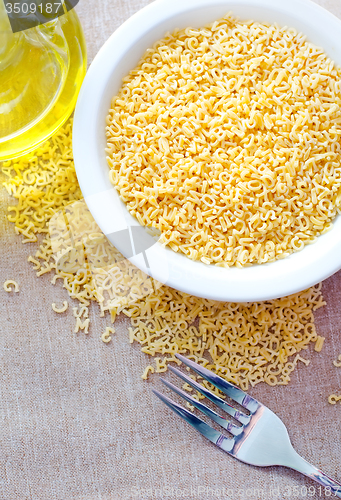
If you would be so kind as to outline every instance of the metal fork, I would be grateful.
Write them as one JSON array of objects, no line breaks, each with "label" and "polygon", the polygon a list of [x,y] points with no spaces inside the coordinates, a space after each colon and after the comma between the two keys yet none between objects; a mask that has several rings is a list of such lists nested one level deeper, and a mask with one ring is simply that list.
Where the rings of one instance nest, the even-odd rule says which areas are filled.
[{"label": "metal fork", "polygon": [[189,411],[156,390],[152,390],[164,403],[212,442],[224,451],[243,462],[257,466],[285,466],[300,472],[333,492],[335,497],[341,498],[341,484],[328,476],[302,458],[293,448],[286,428],[282,421],[268,408],[235,386],[205,368],[186,358],[177,354],[177,358],[199,375],[211,383],[243,408],[242,412],[211,392],[179,370],[170,366],[170,370],[231,416],[239,425],[223,417],[187,393],[165,380],[161,379],[164,384],[183,398],[230,433],[231,437],[227,437],[220,433]]}]

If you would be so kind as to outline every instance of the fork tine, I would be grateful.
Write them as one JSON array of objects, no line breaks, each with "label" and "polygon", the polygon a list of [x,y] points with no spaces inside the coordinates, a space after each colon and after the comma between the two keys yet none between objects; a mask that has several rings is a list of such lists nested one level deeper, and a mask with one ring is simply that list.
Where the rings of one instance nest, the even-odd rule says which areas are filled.
[{"label": "fork tine", "polygon": [[235,443],[234,438],[227,438],[190,412],[167,397],[158,391],[153,389],[153,393],[178,415],[191,425],[203,435],[213,443],[227,452],[231,452],[233,449]]},{"label": "fork tine", "polygon": [[198,374],[207,380],[224,393],[229,397],[244,407],[252,413],[254,413],[260,405],[258,401],[234,385],[196,363],[179,354],[176,354],[176,357],[186,365]]},{"label": "fork tine", "polygon": [[225,429],[235,436],[240,435],[243,431],[243,427],[236,426],[231,422],[222,417],[202,403],[171,383],[164,379],[160,379],[165,385],[198,409],[200,411],[209,417]]},{"label": "fork tine", "polygon": [[246,415],[243,413],[237,410],[232,406],[208,390],[185,374],[179,370],[169,365],[169,369],[175,374],[190,385],[199,392],[200,392],[206,397],[242,424],[248,424],[250,420],[250,416]]}]

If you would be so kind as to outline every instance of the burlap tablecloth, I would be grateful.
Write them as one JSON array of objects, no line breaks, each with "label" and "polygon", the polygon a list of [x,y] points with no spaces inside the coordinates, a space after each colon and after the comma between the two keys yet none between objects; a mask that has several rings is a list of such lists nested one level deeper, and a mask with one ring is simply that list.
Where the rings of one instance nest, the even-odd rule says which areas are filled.
[{"label": "burlap tablecloth", "polygon": [[[147,356],[141,353],[138,345],[129,345],[127,330],[130,321],[120,318],[117,323],[117,333],[110,344],[104,345],[99,336],[109,320],[100,318],[98,308],[93,306],[91,315],[92,323],[89,335],[73,334],[74,322],[71,309],[65,315],[56,315],[51,308],[52,301],[59,303],[68,298],[61,286],[52,286],[47,276],[38,279],[26,259],[30,252],[30,246],[23,246],[6,217],[8,197],[2,187],[0,193],[0,284],[10,277],[19,281],[21,288],[20,294],[7,294],[0,289],[0,500],[157,500],[182,498],[200,500],[220,498],[238,500],[245,498],[261,499],[325,498],[318,488],[309,497],[305,485],[312,491],[314,484],[299,474],[283,468],[259,469],[242,464],[217,449],[162,405],[151,393],[151,387],[160,388],[159,375],[154,375],[148,383],[141,380],[141,374],[147,363]],[[290,386],[272,388],[260,383],[251,393],[280,415],[287,427],[296,450],[315,465],[341,481],[341,405],[330,406],[327,401],[328,394],[341,393],[341,370],[334,367],[331,362],[341,353],[341,313],[339,305],[341,296],[341,273],[323,283],[323,292],[328,305],[316,313],[318,333],[326,337],[325,347],[321,354],[310,352],[311,363],[308,367],[300,366],[293,374]],[[85,31],[90,63],[103,43],[118,26],[136,11],[149,2],[145,0],[81,0],[77,9]],[[320,4],[341,18],[341,2],[337,0],[318,0]]]}]

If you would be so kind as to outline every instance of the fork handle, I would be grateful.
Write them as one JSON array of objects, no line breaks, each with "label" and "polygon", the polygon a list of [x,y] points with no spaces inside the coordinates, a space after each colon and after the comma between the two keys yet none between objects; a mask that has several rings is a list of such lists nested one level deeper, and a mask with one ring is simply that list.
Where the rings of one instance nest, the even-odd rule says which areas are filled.
[{"label": "fork handle", "polygon": [[301,473],[315,481],[321,485],[325,488],[329,488],[333,492],[334,498],[341,498],[341,483],[331,478],[318,469],[314,466],[309,463],[299,455],[295,452],[292,462],[288,467],[297,471]]}]

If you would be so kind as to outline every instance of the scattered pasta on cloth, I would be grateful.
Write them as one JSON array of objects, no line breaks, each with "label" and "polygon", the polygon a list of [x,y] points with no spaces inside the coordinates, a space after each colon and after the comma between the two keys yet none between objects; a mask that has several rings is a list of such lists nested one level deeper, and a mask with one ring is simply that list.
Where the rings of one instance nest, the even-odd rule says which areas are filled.
[{"label": "scattered pasta on cloth", "polygon": [[101,338],[104,343],[109,343],[111,340],[112,339],[111,334],[113,334],[115,333],[115,329],[111,327],[107,327],[103,333],[102,332]]},{"label": "scattered pasta on cloth", "polygon": [[315,345],[315,350],[316,352],[320,352],[322,351],[325,339],[325,337],[318,336]]},{"label": "scattered pasta on cloth", "polygon": [[16,281],[12,280],[6,280],[3,285],[3,287],[6,292],[10,292],[14,290],[15,293],[18,293],[19,291],[19,285]]},{"label": "scattered pasta on cloth", "polygon": [[341,353],[338,357],[338,359],[333,361],[334,366],[337,367],[341,367]]},{"label": "scattered pasta on cloth", "polygon": [[130,212],[143,225],[157,228],[161,233],[161,242],[193,259],[222,266],[243,266],[274,261],[301,249],[329,229],[335,216],[340,213],[341,193],[341,71],[321,49],[307,42],[304,35],[291,29],[248,21],[243,23],[229,15],[202,29],[189,28],[169,33],[146,52],[139,64],[124,80],[118,95],[113,98],[107,120],[107,158],[110,168],[110,178]]},{"label": "scattered pasta on cloth", "polygon": [[[78,301],[78,306],[71,308],[76,322],[75,332],[91,332],[89,309],[91,303],[99,304],[101,316],[109,314],[113,323],[120,312],[130,318],[129,338],[131,343],[137,342],[144,353],[152,356],[142,376],[145,380],[152,373],[165,371],[169,362],[178,362],[174,353],[182,353],[245,389],[262,381],[270,385],[287,384],[298,362],[310,363],[301,353],[312,343],[320,342],[315,327],[314,311],[325,304],[321,292],[321,284],[286,298],[264,302],[243,304],[218,302],[194,297],[167,287],[147,276],[129,262],[115,249],[101,232],[82,199],[74,168],[71,146],[71,123],[69,123],[48,142],[31,155],[3,164],[2,171],[8,177],[4,187],[17,203],[9,206],[9,219],[24,242],[36,246],[35,254],[27,257],[37,275],[50,275],[52,284],[62,283],[70,298]],[[116,330],[109,326],[100,337],[107,344]],[[63,310],[54,305],[56,312]]]},{"label": "scattered pasta on cloth", "polygon": [[60,314],[65,312],[68,308],[68,302],[66,301],[64,301],[62,307],[59,308],[55,303],[52,303],[52,310],[55,312]]},{"label": "scattered pasta on cloth", "polygon": [[328,401],[330,404],[335,405],[339,400],[341,405],[341,395],[340,395],[333,394],[329,396]]}]

